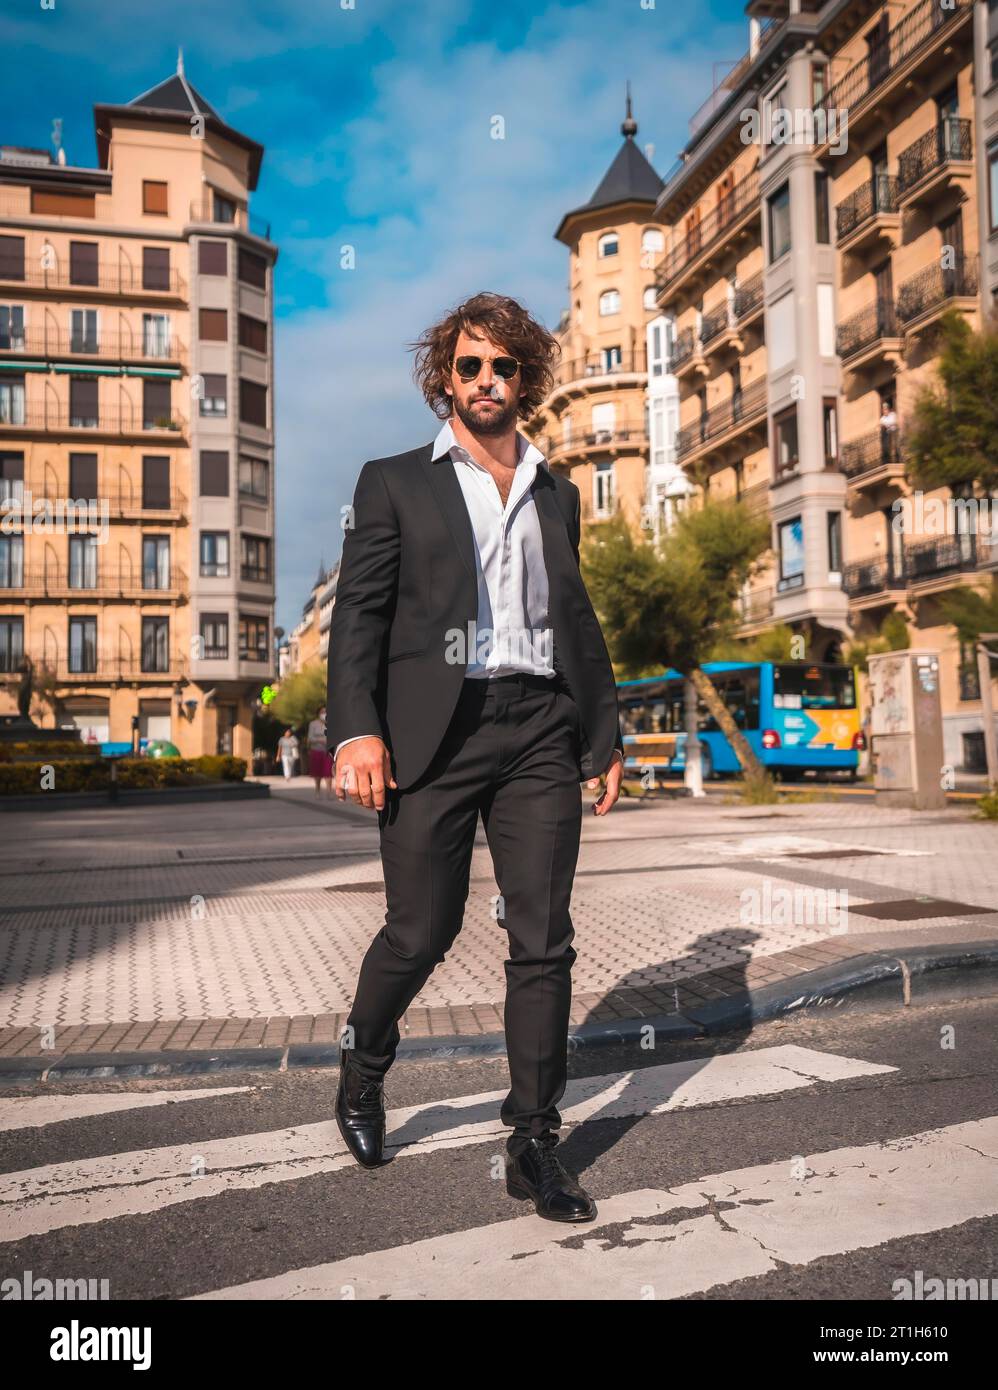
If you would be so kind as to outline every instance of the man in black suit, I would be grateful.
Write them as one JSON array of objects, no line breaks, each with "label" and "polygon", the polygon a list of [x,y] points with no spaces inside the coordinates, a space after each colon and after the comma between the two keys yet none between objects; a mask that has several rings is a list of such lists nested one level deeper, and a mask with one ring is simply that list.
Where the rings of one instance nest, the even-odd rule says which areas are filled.
[{"label": "man in black suit", "polygon": [[482,817],[500,890],[497,917],[510,936],[504,1020],[511,1085],[500,1116],[513,1131],[506,1146],[507,1191],[533,1199],[540,1215],[563,1221],[593,1220],[597,1207],[555,1153],[561,1119],[556,1104],[565,1091],[574,932],[569,907],[581,830],[581,780],[607,783],[593,810],[606,815],[618,798],[623,761],[614,676],[602,634],[579,571],[580,503],[578,487],[553,470],[515,424],[532,416],[550,390],[556,342],[513,298],[482,292],[450,312],[417,341],[416,379],[443,426],[432,444],[363,465],[346,529],[329,640],[327,742],[335,758],[336,795],[377,810],[388,912],[364,959],[342,1051],[336,1118],[350,1151],[367,1167],[382,1162],[385,1120],[382,1082],[399,1046],[399,1020],[461,929],[478,818]]}]

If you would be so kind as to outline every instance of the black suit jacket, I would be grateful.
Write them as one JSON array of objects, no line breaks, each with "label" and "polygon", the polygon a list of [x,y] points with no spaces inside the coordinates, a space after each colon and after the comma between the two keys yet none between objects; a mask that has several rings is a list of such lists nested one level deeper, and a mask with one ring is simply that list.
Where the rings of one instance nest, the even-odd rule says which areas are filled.
[{"label": "black suit jacket", "polygon": [[[326,743],[331,752],[346,738],[380,733],[392,754],[395,778],[402,791],[424,773],[448,728],[466,672],[466,665],[445,660],[449,631],[467,632],[479,615],[474,531],[449,452],[432,461],[432,443],[402,454],[365,462],[356,485],[351,526],[346,529],[329,637]],[[606,771],[615,746],[623,751],[614,678],[606,645],[579,571],[580,503],[577,486],[540,464],[531,488],[539,521],[549,589],[549,623],[553,631],[553,662],[579,708],[583,735],[579,767],[580,781]]]}]

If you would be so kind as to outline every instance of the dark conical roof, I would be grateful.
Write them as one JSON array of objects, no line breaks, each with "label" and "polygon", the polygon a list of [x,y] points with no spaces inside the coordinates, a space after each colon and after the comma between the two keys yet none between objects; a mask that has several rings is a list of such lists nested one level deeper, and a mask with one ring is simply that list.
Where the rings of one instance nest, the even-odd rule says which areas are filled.
[{"label": "dark conical roof", "polygon": [[161,83],[127,103],[129,107],[161,111],[175,111],[187,114],[203,114],[222,120],[217,112],[197,90],[190,84],[182,73],[172,75]]},{"label": "dark conical roof", "polygon": [[182,54],[178,54],[177,72],[124,105],[96,104],[94,110],[99,163],[102,170],[107,168],[112,124],[116,120],[133,119],[166,121],[171,124],[188,124],[192,116],[203,116],[207,128],[221,135],[246,151],[248,155],[249,189],[256,189],[263,152],[262,146],[227,125],[217,111],[185,77]]},{"label": "dark conical roof", "polygon": [[588,202],[564,215],[555,234],[556,239],[563,239],[562,233],[570,220],[581,214],[626,203],[645,202],[655,205],[664,184],[645,155],[635,142],[638,126],[632,115],[630,94],[628,89],[626,115],[621,127],[624,141],[600,183]]}]

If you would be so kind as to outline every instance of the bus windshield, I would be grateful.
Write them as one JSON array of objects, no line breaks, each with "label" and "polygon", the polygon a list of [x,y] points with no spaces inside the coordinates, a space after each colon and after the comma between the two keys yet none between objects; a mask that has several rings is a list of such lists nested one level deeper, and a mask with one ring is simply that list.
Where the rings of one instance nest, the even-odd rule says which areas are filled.
[{"label": "bus windshield", "polygon": [[854,671],[848,667],[800,664],[796,665],[775,665],[773,671],[774,708],[793,709],[850,709],[856,706]]}]

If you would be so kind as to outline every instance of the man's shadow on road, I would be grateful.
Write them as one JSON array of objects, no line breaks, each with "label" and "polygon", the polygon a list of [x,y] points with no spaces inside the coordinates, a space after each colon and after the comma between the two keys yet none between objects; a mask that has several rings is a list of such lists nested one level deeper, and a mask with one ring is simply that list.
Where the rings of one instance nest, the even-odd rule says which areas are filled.
[{"label": "man's shadow on road", "polygon": [[[675,977],[674,1008],[635,1022],[620,1020],[627,1033],[618,1047],[587,1045],[585,1036],[597,1023],[601,1030],[614,1028],[612,1021],[596,1017],[597,1009],[569,1034],[569,1085],[559,1109],[571,1127],[563,1136],[558,1152],[567,1166],[577,1172],[592,1166],[650,1112],[682,1108],[684,1092],[689,1092],[696,1077],[713,1065],[717,1056],[737,1052],[754,1027],[746,970],[760,933],[746,928],[729,928],[705,934],[691,943],[683,955],[665,963]],[[614,999],[633,1016],[637,993],[648,995],[650,968],[645,966],[622,977],[602,998]],[[699,1036],[681,1040],[668,1030],[669,1020],[696,1023],[702,1010],[710,1011],[700,1026],[709,1030]],[[703,970],[704,952],[722,956],[722,964]],[[723,1001],[725,1016],[722,1021],[714,1007]],[[709,1103],[706,1099],[690,1101],[691,1106]]]}]

